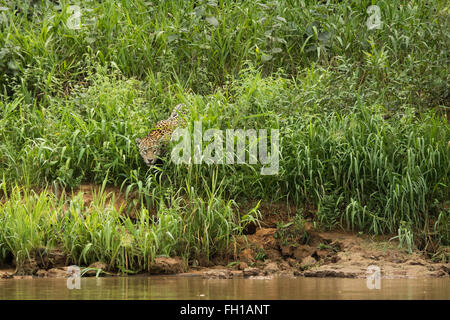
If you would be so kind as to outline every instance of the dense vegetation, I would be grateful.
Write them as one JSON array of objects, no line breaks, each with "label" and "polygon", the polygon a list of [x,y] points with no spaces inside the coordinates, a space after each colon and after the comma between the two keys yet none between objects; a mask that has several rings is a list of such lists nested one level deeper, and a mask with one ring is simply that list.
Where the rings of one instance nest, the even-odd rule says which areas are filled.
[{"label": "dense vegetation", "polygon": [[[35,249],[61,247],[73,263],[86,264],[101,260],[122,271],[147,269],[154,256],[210,257],[227,249],[248,223],[258,218],[257,207],[240,217],[238,205],[248,200],[283,201],[313,208],[314,219],[321,228],[341,227],[376,234],[397,234],[412,237],[426,250],[430,243],[449,244],[449,170],[450,142],[448,78],[449,10],[447,1],[318,1],[312,0],[268,1],[172,1],[114,0],[81,2],[81,25],[77,28],[69,1],[0,1],[0,262],[14,258],[20,267]],[[155,168],[145,167],[134,141],[146,135],[157,120],[165,119],[179,102],[190,107],[189,129],[195,120],[201,120],[204,128],[272,128],[280,130],[280,166],[278,175],[261,176],[260,165],[176,165],[167,160]],[[91,207],[85,207],[81,198],[58,197],[51,191],[75,188],[83,182],[119,186],[139,209],[135,221],[105,203],[105,194],[98,194]],[[367,30],[368,5],[380,6],[382,29]]]}]

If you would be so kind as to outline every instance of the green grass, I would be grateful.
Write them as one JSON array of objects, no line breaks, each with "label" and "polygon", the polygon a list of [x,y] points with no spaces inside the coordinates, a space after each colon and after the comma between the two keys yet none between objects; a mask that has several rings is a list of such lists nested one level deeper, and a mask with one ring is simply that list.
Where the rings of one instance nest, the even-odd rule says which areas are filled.
[{"label": "green grass", "polygon": [[0,258],[5,259],[9,253],[14,256],[16,265],[20,268],[24,262],[32,257],[34,251],[41,248],[52,248],[56,244],[53,238],[53,226],[57,223],[58,217],[55,207],[61,206],[61,204],[52,194],[44,193],[37,195],[25,189],[22,190],[17,187],[15,187],[5,202],[0,205],[0,219],[1,225],[0,230]]},{"label": "green grass", "polygon": [[[124,272],[149,271],[153,259],[158,256],[180,256],[187,260],[197,258],[208,258],[221,254],[231,254],[232,244],[236,237],[241,235],[247,224],[258,218],[257,207],[241,217],[237,213],[237,205],[231,200],[225,202],[214,186],[210,186],[210,195],[205,199],[199,198],[194,189],[188,191],[186,198],[177,193],[167,193],[159,204],[158,213],[154,217],[144,207],[136,213],[136,219],[131,220],[123,211],[123,207],[116,209],[112,203],[107,204],[106,200],[108,196],[104,190],[105,185],[94,195],[92,202],[88,205],[84,202],[81,192],[72,198],[63,194],[58,200],[53,193],[45,190],[38,193],[14,186],[0,205],[0,260],[12,255],[16,266],[20,270],[28,259],[35,258],[35,252],[42,248],[60,248],[67,256],[68,262],[80,265],[88,265],[97,261],[105,262],[109,269]],[[6,185],[4,181],[2,187],[6,193]]]},{"label": "green grass", "polygon": [[[257,209],[241,217],[236,207],[245,200],[284,201],[315,208],[314,221],[323,228],[339,227],[371,234],[397,234],[404,224],[409,225],[415,241],[420,238],[449,245],[448,216],[450,147],[448,79],[449,7],[445,1],[195,1],[83,1],[81,30],[69,29],[70,12],[67,0],[58,8],[50,1],[33,1],[25,5],[20,1],[0,0],[0,175],[3,187],[1,192],[0,261],[12,254],[20,266],[35,248],[62,246],[73,263],[87,264],[102,259],[119,271],[148,270],[150,261],[157,255],[181,255],[186,258],[203,255],[209,258],[227,249],[247,222],[258,219]],[[176,166],[167,159],[160,167],[148,169],[141,159],[134,140],[146,135],[157,121],[166,118],[177,103],[186,103],[192,111],[187,125],[192,130],[193,121],[201,120],[204,128],[276,128],[280,130],[280,170],[277,176],[261,176],[259,165],[205,165]],[[83,207],[81,199],[58,198],[49,191],[75,188],[82,183],[119,185],[139,212],[136,222],[124,217],[124,213],[107,207],[101,193],[90,208]],[[379,5],[383,29],[366,30],[367,7],[372,4]],[[37,188],[47,190],[37,194],[30,191]],[[148,214],[157,211],[156,218]]]}]

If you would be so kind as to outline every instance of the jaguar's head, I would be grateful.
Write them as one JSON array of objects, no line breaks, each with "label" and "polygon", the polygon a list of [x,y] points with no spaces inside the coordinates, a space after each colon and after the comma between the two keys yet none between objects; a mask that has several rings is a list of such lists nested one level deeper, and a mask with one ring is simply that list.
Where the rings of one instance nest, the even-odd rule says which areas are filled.
[{"label": "jaguar's head", "polygon": [[174,129],[184,123],[184,119],[179,117],[178,113],[181,109],[182,105],[178,105],[173,111],[171,116],[168,119],[157,122],[154,128],[147,137],[140,139],[135,139],[140,153],[145,163],[149,166],[156,164],[160,156],[168,151],[167,148],[167,144],[170,139]]},{"label": "jaguar's head", "polygon": [[143,159],[147,166],[150,166],[155,164],[159,157],[161,152],[161,149],[157,142],[158,141],[153,141],[149,139],[148,138],[141,139],[137,138],[136,141],[140,153]]}]

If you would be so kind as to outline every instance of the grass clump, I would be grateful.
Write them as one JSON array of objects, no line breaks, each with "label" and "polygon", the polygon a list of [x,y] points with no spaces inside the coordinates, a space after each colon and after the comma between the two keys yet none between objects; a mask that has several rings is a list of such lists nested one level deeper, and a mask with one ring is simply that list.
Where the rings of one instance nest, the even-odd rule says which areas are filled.
[{"label": "grass clump", "polygon": [[305,221],[302,215],[297,214],[292,221],[287,223],[279,222],[277,225],[277,230],[274,235],[274,239],[279,239],[282,245],[285,246],[293,245],[296,246],[300,244],[308,244],[310,236],[305,227]]},{"label": "grass clump", "polygon": [[66,255],[69,262],[87,266],[98,261],[104,261],[110,270],[126,273],[149,270],[154,258],[161,255],[170,256],[182,256],[185,260],[197,258],[208,259],[219,254],[229,253],[236,236],[241,235],[247,223],[254,220],[255,208],[241,219],[236,213],[237,207],[232,201],[225,201],[220,197],[219,190],[213,189],[211,196],[206,202],[192,194],[187,199],[177,194],[169,194],[161,204],[157,214],[153,216],[144,208],[137,212],[135,221],[123,214],[123,207],[118,209],[113,205],[114,197],[107,203],[109,195],[104,192],[105,182],[102,189],[94,194],[91,204],[86,204],[81,193],[73,197],[62,195],[59,199],[46,190],[37,193],[16,187],[4,199],[0,207],[0,252],[2,261],[12,254],[18,271],[31,261],[36,250],[59,248]]},{"label": "grass clump", "polygon": [[[0,258],[4,261],[9,257],[14,257],[12,263],[19,269],[23,267],[26,262],[35,258],[35,253],[43,248],[51,249],[57,245],[54,237],[55,227],[58,223],[58,207],[62,205],[55,196],[46,192],[38,194],[30,190],[15,186],[9,194],[0,204]],[[5,186],[3,185],[5,192],[6,194]]]}]

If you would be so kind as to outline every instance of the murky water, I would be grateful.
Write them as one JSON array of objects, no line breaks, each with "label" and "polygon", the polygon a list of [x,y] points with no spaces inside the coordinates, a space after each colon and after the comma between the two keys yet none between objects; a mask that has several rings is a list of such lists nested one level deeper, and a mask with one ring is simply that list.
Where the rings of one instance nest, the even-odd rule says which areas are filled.
[{"label": "murky water", "polygon": [[381,288],[369,290],[364,279],[304,278],[295,278],[251,279],[237,278],[228,280],[216,279],[204,279],[197,277],[161,276],[156,277],[119,277],[97,278],[81,278],[80,289],[68,289],[66,279],[42,279],[0,280],[0,300],[31,299],[196,299],[342,299],[450,299],[450,279],[411,279],[381,280]]}]

